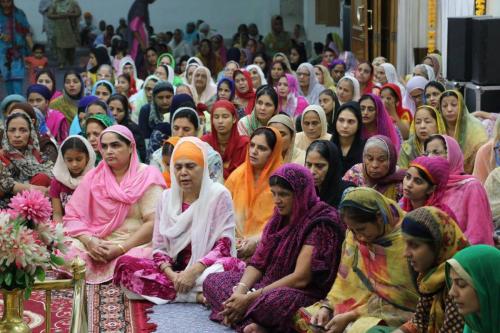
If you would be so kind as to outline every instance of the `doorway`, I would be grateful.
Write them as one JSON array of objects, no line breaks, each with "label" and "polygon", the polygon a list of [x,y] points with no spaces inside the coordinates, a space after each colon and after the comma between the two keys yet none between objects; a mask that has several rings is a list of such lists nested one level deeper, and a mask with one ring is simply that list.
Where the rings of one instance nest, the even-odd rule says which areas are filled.
[{"label": "doorway", "polygon": [[351,5],[351,49],[359,61],[371,61],[374,57],[383,56],[390,62],[394,64],[396,62],[397,36],[397,0],[352,0]]}]

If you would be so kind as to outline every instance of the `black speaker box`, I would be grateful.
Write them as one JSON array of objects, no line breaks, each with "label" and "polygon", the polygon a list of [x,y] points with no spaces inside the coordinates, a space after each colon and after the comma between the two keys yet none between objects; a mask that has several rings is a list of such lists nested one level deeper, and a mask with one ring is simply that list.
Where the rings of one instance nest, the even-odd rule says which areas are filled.
[{"label": "black speaker box", "polygon": [[465,88],[465,102],[469,112],[480,111],[486,111],[492,113],[500,113],[500,86],[476,86],[473,84],[467,84]]},{"label": "black speaker box", "polygon": [[342,16],[343,32],[343,46],[344,50],[350,50],[351,48],[351,6],[350,1],[345,1],[344,5],[343,6]]},{"label": "black speaker box", "polygon": [[488,85],[500,85],[500,62],[498,58],[500,51],[500,17],[475,17],[472,21],[472,31],[473,33],[472,44],[470,48],[472,52],[472,74],[471,81],[476,84],[485,86]]},{"label": "black speaker box", "polygon": [[448,17],[448,32],[447,55],[447,79],[449,80],[461,82],[466,82],[471,80],[471,70],[472,52],[471,48],[472,36],[472,23],[473,17]]}]

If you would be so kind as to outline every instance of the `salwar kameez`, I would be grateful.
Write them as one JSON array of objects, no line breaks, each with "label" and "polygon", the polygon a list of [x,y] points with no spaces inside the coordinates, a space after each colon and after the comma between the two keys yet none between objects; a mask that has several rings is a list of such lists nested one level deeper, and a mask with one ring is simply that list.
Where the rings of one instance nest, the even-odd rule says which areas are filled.
[{"label": "salwar kameez", "polygon": [[185,270],[191,258],[191,247],[190,245],[179,254],[176,260],[161,252],[156,252],[151,258],[139,258],[128,256],[124,256],[119,259],[117,263],[113,280],[115,284],[120,285],[127,290],[154,302],[158,304],[165,303],[171,301],[179,301],[196,302],[196,294],[201,292],[203,282],[208,275],[212,273],[233,270],[244,269],[245,264],[237,259],[230,257],[231,241],[229,238],[222,238],[216,244],[212,251],[199,261],[207,268],[201,276],[196,281],[195,286],[188,294],[178,294],[174,288],[174,284],[160,268],[162,264],[167,263],[171,264],[174,271],[179,272]]},{"label": "salwar kameez", "polygon": [[[121,244],[128,239],[143,225],[145,219],[149,219],[154,215],[157,202],[161,195],[162,189],[160,186],[156,185],[150,187],[144,194],[142,198],[135,204],[131,206],[129,212],[122,225],[102,240],[111,242],[116,245]],[[94,260],[90,257],[86,249],[85,245],[76,238],[70,238],[70,244],[68,253],[64,256],[68,263],[76,256],[85,261],[86,265],[86,282],[90,284],[98,284],[106,282],[112,279],[118,257],[111,261],[106,263],[101,263]],[[125,254],[130,257],[141,258],[147,257],[151,255],[151,243],[147,243],[131,249]]]},{"label": "salwar kameez", "polygon": [[[324,298],[335,277],[340,260],[341,244],[344,239],[345,229],[339,220],[336,210],[320,200],[315,191],[313,178],[309,171],[303,167],[295,164],[286,164],[271,175],[281,178],[289,183],[294,192],[302,195],[294,195],[293,202],[294,210],[289,217],[289,222],[284,222],[285,218],[276,210],[265,228],[260,242],[249,264],[261,274],[260,279],[248,287],[262,291],[247,309],[242,319],[232,326],[241,333],[248,324],[255,323],[272,332],[293,332],[292,317],[298,309]],[[220,314],[224,307],[224,303],[233,293],[233,288],[242,278],[244,272],[225,272],[208,276],[203,286],[204,296],[212,311],[210,318],[218,322],[224,319]],[[313,247],[311,258],[311,275],[306,285],[300,288],[287,285],[269,290],[262,289],[294,273],[303,246]]]},{"label": "salwar kameez", "polygon": [[[242,332],[245,327],[253,322],[257,323],[262,326],[272,329],[272,332],[295,332],[290,325],[293,316],[296,311],[302,307],[316,302],[318,299],[304,290],[286,287],[281,287],[264,293],[254,301],[245,314],[245,319],[235,327],[238,332]],[[215,274],[208,276],[205,282],[204,295],[209,301],[212,311],[210,317],[211,320],[220,322],[224,319],[219,314],[223,309],[222,303],[230,297],[232,293],[232,287],[236,285],[241,279],[244,271],[232,271],[219,274]],[[268,283],[260,282],[254,285],[255,290],[266,286]]]},{"label": "salwar kameez", "polygon": [[[229,191],[222,185],[213,181],[209,176],[207,154],[207,145],[197,138],[187,137],[178,141],[172,154],[171,177],[171,187],[162,194],[161,199],[156,208],[153,236],[153,255],[145,259],[125,257],[118,262],[113,281],[124,289],[126,293],[131,293],[159,304],[175,301],[182,302],[196,302],[197,295],[201,293],[203,281],[210,273],[241,268],[245,265],[237,259],[234,236],[235,224],[231,197]],[[190,203],[184,202],[184,193],[176,178],[173,167],[179,155],[203,167],[202,182],[197,199]],[[169,267],[174,272],[187,271],[200,263],[204,269],[197,278],[194,286],[189,292],[178,294],[172,281],[165,272]]]}]

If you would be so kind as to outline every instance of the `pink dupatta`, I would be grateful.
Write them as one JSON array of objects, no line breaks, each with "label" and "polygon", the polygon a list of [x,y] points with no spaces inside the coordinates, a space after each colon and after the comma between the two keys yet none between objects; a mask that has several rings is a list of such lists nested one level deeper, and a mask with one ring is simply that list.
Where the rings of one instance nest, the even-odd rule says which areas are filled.
[{"label": "pink dupatta", "polygon": [[483,186],[477,178],[464,172],[464,159],[459,143],[453,138],[446,135],[439,135],[445,140],[450,170],[450,175],[442,201],[445,204],[455,213],[457,223],[467,238],[470,244],[482,244],[493,245],[493,229],[492,214],[487,194]]},{"label": "pink dupatta", "polygon": [[464,160],[463,153],[457,141],[453,138],[447,135],[441,135],[445,142],[448,155],[448,159],[450,167],[450,175],[448,183],[448,187],[453,186],[462,181],[470,179],[477,179],[473,176],[465,173],[464,168]]},{"label": "pink dupatta", "polygon": [[46,123],[51,133],[57,140],[60,145],[65,139],[68,135],[69,131],[69,127],[65,116],[60,111],[49,109],[47,113],[46,119]]},{"label": "pink dupatta", "polygon": [[[372,100],[375,105],[376,109],[376,120],[377,131],[375,135],[382,135],[388,137],[395,147],[397,153],[399,154],[401,143],[400,137],[399,137],[394,123],[386,109],[380,97],[371,93],[369,93],[362,96],[360,100],[366,99],[365,95]],[[370,134],[364,125],[362,128],[362,136],[363,140],[367,140],[373,136],[371,132]]]},{"label": "pink dupatta", "polygon": [[[84,178],[73,194],[65,209],[66,214],[63,219],[64,228],[69,236],[74,237],[81,235],[93,235],[99,238],[104,238],[121,226],[129,212],[130,207],[137,202],[152,185],[159,185],[165,188],[165,182],[160,172],[157,168],[150,166],[142,168],[138,158],[134,137],[128,128],[121,125],[115,125],[108,128],[101,133],[101,138],[106,133],[110,132],[118,134],[131,142],[132,153],[128,170],[120,183],[117,182],[112,170],[105,161],[101,161],[97,167],[89,172]],[[99,140],[99,149],[102,149]]]}]

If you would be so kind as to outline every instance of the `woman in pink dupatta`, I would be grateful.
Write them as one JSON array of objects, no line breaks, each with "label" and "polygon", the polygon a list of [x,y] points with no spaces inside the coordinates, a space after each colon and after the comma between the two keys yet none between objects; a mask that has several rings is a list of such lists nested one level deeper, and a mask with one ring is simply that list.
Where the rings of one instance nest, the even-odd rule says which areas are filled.
[{"label": "woman in pink dupatta", "polygon": [[65,231],[71,239],[71,247],[64,259],[70,260],[77,255],[86,262],[86,281],[91,284],[99,284],[112,279],[117,258],[124,254],[131,256],[144,257],[151,253],[150,243],[152,236],[156,203],[160,198],[162,189],[165,188],[165,182],[160,172],[156,168],[139,163],[134,137],[128,128],[121,125],[113,125],[100,134],[99,147],[103,159],[96,168],[87,173],[66,206],[63,221]]},{"label": "woman in pink dupatta", "polygon": [[30,105],[39,109],[44,115],[46,120],[46,124],[54,138],[56,139],[58,144],[62,144],[68,135],[69,131],[69,126],[65,116],[60,111],[51,109],[48,107],[53,93],[45,85],[37,84],[33,84],[28,87],[26,96]]},{"label": "woman in pink dupatta", "polygon": [[484,244],[493,245],[493,229],[492,214],[487,194],[483,186],[476,177],[466,174],[464,170],[464,159],[458,142],[449,135],[434,135],[427,139],[424,146],[426,153],[430,156],[440,156],[448,159],[450,167],[450,174],[446,188],[441,202],[449,207],[455,214],[457,223],[471,244]]},{"label": "woman in pink dupatta", "polygon": [[277,91],[279,98],[279,112],[286,114],[294,119],[302,114],[304,110],[309,104],[305,98],[305,97],[299,95],[299,87],[298,82],[295,76],[287,73],[284,73],[278,81]]},{"label": "woman in pink dupatta", "polygon": [[382,101],[379,96],[369,93],[362,96],[359,101],[362,117],[363,126],[362,129],[362,139],[366,140],[375,135],[382,135],[388,137],[395,147],[397,153],[399,153],[402,140],[402,138],[397,127],[387,111]]},{"label": "woman in pink dupatta", "polygon": [[439,156],[419,156],[410,163],[403,181],[403,197],[400,202],[401,208],[407,213],[423,206],[433,206],[442,210],[456,221],[456,216],[447,205],[442,202],[443,195],[445,193],[450,171],[449,162],[447,159]]},{"label": "woman in pink dupatta", "polygon": [[203,302],[201,293],[203,281],[209,274],[226,270],[243,269],[244,263],[236,259],[235,224],[234,212],[230,192],[222,185],[210,179],[208,168],[207,151],[201,140],[193,137],[184,137],[176,144],[171,158],[170,171],[172,178],[171,188],[164,191],[157,206],[153,236],[153,258],[137,258],[126,256],[120,258],[117,264],[113,282],[122,287],[129,298],[143,298],[159,304],[175,301],[180,302]]}]

